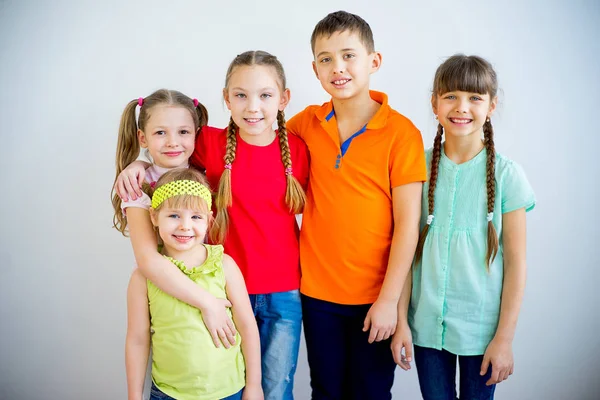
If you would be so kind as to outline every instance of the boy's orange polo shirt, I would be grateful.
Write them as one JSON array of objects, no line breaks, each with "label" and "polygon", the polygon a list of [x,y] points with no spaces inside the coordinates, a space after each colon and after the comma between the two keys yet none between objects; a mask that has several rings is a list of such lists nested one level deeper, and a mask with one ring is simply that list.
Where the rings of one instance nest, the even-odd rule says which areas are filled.
[{"label": "boy's orange polo shirt", "polygon": [[340,304],[371,304],[378,298],[387,267],[393,230],[393,219],[391,189],[401,185],[426,180],[426,168],[421,134],[411,121],[389,107],[385,93],[370,91],[371,98],[381,104],[380,109],[366,126],[341,145],[332,102],[308,107],[287,122],[288,131],[301,137],[307,144],[311,159],[307,201],[304,211],[300,241],[300,257],[302,273],[301,292],[307,296]]}]

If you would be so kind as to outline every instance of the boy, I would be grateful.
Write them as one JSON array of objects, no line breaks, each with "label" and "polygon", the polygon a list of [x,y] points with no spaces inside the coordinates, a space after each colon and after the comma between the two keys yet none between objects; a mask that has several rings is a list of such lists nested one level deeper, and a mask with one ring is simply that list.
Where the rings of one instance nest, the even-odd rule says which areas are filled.
[{"label": "boy", "polygon": [[[303,315],[313,399],[390,399],[396,365],[390,349],[390,337],[397,330],[395,342],[404,347],[409,362],[412,343],[406,315],[410,293],[406,290],[399,301],[412,261],[418,237],[422,183],[427,177],[421,134],[409,120],[390,108],[385,94],[369,90],[370,75],[378,70],[381,64],[381,54],[375,50],[371,29],[362,18],[340,10],[327,16],[316,25],[311,38],[314,59],[313,69],[322,86],[332,97],[331,102],[318,106],[309,106],[289,121],[286,128],[306,141],[311,157],[310,177],[300,239]],[[405,370],[410,365],[399,362]]]}]

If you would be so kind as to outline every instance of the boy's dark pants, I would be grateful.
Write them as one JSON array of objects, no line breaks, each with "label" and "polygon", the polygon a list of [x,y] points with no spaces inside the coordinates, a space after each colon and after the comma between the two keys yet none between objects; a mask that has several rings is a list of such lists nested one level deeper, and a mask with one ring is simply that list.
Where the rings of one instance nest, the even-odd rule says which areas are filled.
[{"label": "boy's dark pants", "polygon": [[380,342],[368,343],[369,332],[362,332],[365,317],[372,305],[343,305],[320,300],[302,295],[303,319],[310,371],[312,394],[312,400],[391,400],[391,391],[396,366],[390,348],[390,339]]}]

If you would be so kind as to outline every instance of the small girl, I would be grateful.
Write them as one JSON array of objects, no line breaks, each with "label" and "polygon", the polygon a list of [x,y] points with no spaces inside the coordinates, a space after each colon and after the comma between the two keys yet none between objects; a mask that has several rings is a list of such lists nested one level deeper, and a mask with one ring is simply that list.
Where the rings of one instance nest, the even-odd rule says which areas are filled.
[{"label": "small girl", "polygon": [[496,384],[508,378],[513,372],[512,342],[525,285],[526,271],[526,213],[535,207],[534,194],[520,166],[495,151],[491,118],[496,107],[498,87],[496,73],[487,61],[477,56],[454,55],[437,68],[433,84],[432,107],[439,124],[433,148],[425,152],[430,174],[423,191],[422,230],[413,268],[413,288],[408,318],[413,334],[415,360],[423,399],[457,399],[455,383],[457,355],[460,371],[460,399],[492,399]]},{"label": "small girl", "polygon": [[196,309],[163,292],[137,270],[132,275],[128,290],[128,325],[126,343],[126,367],[129,399],[141,400],[150,346],[152,347],[152,377],[151,400],[168,399],[190,400],[239,399],[263,399],[260,374],[260,353],[258,332],[241,272],[232,258],[223,253],[223,246],[204,245],[205,236],[212,221],[210,192],[200,172],[185,168],[168,171],[157,181],[150,208],[151,219],[162,241],[161,255],[178,268],[185,278],[217,297],[228,298],[232,305],[231,312],[243,340],[237,335],[235,345],[227,349],[215,347],[201,315]]},{"label": "small girl", "polygon": [[[191,164],[205,173],[212,188],[218,188],[216,199],[216,222],[210,232],[211,243],[223,243],[225,250],[238,264],[243,274],[259,329],[262,357],[262,385],[266,400],[291,400],[301,334],[302,316],[299,290],[300,282],[299,249],[298,242],[299,230],[295,216],[303,208],[305,197],[303,189],[308,181],[308,157],[306,145],[299,137],[287,134],[284,110],[290,99],[283,66],[275,56],[263,51],[248,51],[236,56],[228,68],[223,95],[231,116],[228,127],[224,129],[204,127],[198,136]],[[137,181],[144,175],[143,164],[136,162],[123,172],[121,180],[138,191]],[[137,196],[132,189],[128,192],[118,190],[124,196]],[[278,128],[273,130],[276,121]]]},{"label": "small girl", "polygon": [[[120,124],[116,157],[117,177],[126,166],[137,159],[140,152],[140,147],[145,148],[153,163],[149,169],[145,180],[147,185],[152,186],[163,173],[174,168],[187,167],[189,158],[194,150],[197,133],[207,123],[208,115],[205,107],[196,100],[176,91],[161,89],[147,97],[130,101],[123,112]],[[137,264],[143,274],[165,292],[201,310],[203,318],[216,346],[220,346],[221,342],[227,347],[235,343],[235,328],[225,309],[231,304],[225,299],[218,299],[188,279],[171,263],[156,252],[157,240],[149,218],[150,199],[146,194],[133,200],[115,194],[113,198],[114,216],[114,226],[125,236],[128,229]],[[139,106],[139,122],[136,123],[136,110]]]}]

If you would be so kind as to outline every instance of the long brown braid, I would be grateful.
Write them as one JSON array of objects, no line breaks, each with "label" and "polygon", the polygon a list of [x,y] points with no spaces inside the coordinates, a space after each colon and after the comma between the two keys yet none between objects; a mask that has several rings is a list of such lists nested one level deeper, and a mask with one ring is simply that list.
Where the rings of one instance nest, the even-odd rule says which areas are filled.
[{"label": "long brown braid", "polygon": [[217,209],[217,214],[212,228],[209,233],[210,240],[214,243],[223,243],[226,235],[229,224],[229,218],[227,208],[232,205],[231,174],[232,164],[235,160],[237,143],[237,126],[231,117],[230,119],[227,131],[226,152],[224,157],[225,167],[223,172],[219,181],[218,191],[215,200],[215,205]]},{"label": "long brown braid", "polygon": [[306,199],[305,193],[299,181],[294,176],[292,172],[292,162],[289,145],[285,116],[283,111],[278,111],[277,117],[278,127],[278,135],[282,160],[284,167],[284,171],[286,175],[286,194],[285,198],[286,204],[289,208],[290,212],[297,214],[301,212],[304,206]]},{"label": "long brown braid", "polygon": [[[438,173],[441,154],[443,131],[443,126],[438,123],[437,133],[434,141],[434,145],[432,153],[430,172],[428,194],[428,217],[434,215],[434,201],[435,189],[437,182]],[[420,234],[415,256],[415,261],[418,262],[422,259],[423,248],[429,229],[430,224],[428,222],[423,228]]]},{"label": "long brown braid", "polygon": [[[490,63],[481,57],[456,54],[448,59],[438,67],[435,74],[433,86],[432,101],[434,105],[440,95],[454,91],[463,91],[472,93],[489,94],[491,100],[495,99],[498,91],[497,75]],[[415,262],[422,260],[423,248],[430,224],[434,214],[434,196],[441,153],[443,126],[439,123],[432,154],[428,198],[428,214],[427,223],[421,232],[415,256]],[[484,143],[487,153],[486,178],[488,220],[493,216],[495,196],[495,151],[493,139],[493,129],[489,117],[483,125]],[[498,252],[499,243],[497,233],[491,219],[488,223],[487,253],[485,261],[488,269]]]},{"label": "long brown braid", "polygon": [[[489,217],[493,216],[495,205],[495,194],[496,190],[495,173],[495,150],[493,136],[493,128],[489,117],[484,124],[483,128],[484,136],[484,144],[486,148],[487,155],[486,174],[487,202],[487,209]],[[487,241],[487,248],[486,261],[488,269],[498,253],[499,242],[496,230],[491,218],[488,218]]]},{"label": "long brown braid", "polygon": [[[208,113],[205,107],[196,99],[192,99],[180,92],[174,90],[160,89],[145,98],[131,100],[126,106],[121,117],[119,129],[116,156],[116,168],[115,183],[120,173],[130,164],[140,156],[140,146],[137,134],[138,129],[143,132],[150,118],[153,107],[164,105],[169,105],[181,107],[188,110],[191,114],[196,132],[208,123]],[[113,226],[127,237],[127,220],[121,208],[122,200],[113,190],[111,196],[114,211]],[[149,186],[145,182],[142,187],[145,192],[149,191]],[[136,109],[139,105],[139,117],[136,122]]]},{"label": "long brown braid", "polygon": [[[237,143],[236,136],[238,128],[231,117],[228,127],[227,136],[226,153],[224,157],[225,167],[220,179],[215,203],[217,210],[217,215],[209,236],[212,243],[223,243],[227,233],[229,224],[229,218],[227,208],[232,205],[231,178]],[[285,200],[290,212],[297,213],[301,212],[305,202],[305,194],[300,184],[293,175],[291,155],[289,147],[285,118],[283,111],[278,111],[277,117],[278,129],[278,135],[284,172],[286,176],[286,193]],[[281,93],[286,90],[286,79],[282,64],[275,56],[263,51],[247,51],[237,56],[230,64],[226,76],[224,93],[226,93],[229,87],[230,78],[238,67],[259,65],[273,68],[276,74]]]}]

